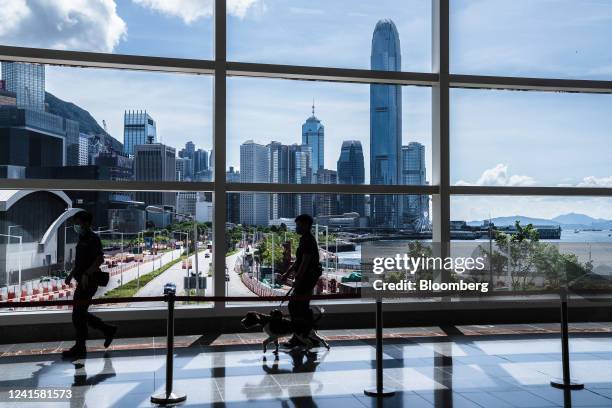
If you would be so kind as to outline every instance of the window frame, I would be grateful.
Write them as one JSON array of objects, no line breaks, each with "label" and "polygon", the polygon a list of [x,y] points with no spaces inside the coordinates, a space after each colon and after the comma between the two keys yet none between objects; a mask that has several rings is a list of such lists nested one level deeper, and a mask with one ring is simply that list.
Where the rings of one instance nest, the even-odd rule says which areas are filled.
[{"label": "window frame", "polygon": [[[236,62],[227,60],[227,0],[215,0],[214,25],[214,60],[207,60],[69,51],[0,45],[0,60],[38,63],[69,66],[123,69],[213,76],[213,130],[214,178],[213,182],[153,182],[82,180],[0,179],[0,189],[41,189],[127,191],[213,191],[213,242],[214,294],[225,293],[225,258],[224,245],[214,245],[225,238],[227,193],[243,192],[291,193],[398,194],[424,194],[432,196],[433,241],[441,243],[444,257],[450,249],[450,200],[453,195],[575,196],[612,197],[612,187],[550,187],[456,186],[450,185],[449,104],[450,88],[500,89],[545,92],[612,93],[612,81],[452,74],[449,70],[450,51],[449,46],[449,0],[432,0],[432,73],[378,71],[359,69]],[[248,183],[227,183],[226,178],[227,100],[227,79],[231,76],[307,80],[327,82],[372,83],[425,86],[432,88],[432,184],[419,186],[388,185],[307,185]],[[0,314],[0,322],[10,324],[29,324],[36,320],[68,321],[67,312],[57,312]],[[212,308],[179,308],[176,317],[197,317],[213,315],[236,315],[241,313],[242,307],[229,307],[223,302],[215,302]],[[126,313],[126,309],[102,311],[119,319],[146,318],[158,318],[164,315],[164,307],[147,309],[133,309]],[[365,305],[358,307],[347,303],[330,305],[329,311],[346,312],[371,310]],[[405,303],[389,307],[410,309],[423,307]],[[503,305],[508,302],[487,302],[487,308]],[[549,302],[536,303],[550,306]],[[435,308],[444,307],[438,303]]]}]

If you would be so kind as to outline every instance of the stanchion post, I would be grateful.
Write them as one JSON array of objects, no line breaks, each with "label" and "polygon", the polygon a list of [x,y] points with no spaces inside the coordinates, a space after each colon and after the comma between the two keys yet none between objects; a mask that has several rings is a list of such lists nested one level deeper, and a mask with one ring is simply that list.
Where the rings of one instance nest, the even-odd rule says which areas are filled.
[{"label": "stanchion post", "polygon": [[376,301],[376,388],[363,390],[365,395],[373,397],[386,397],[394,395],[395,391],[384,388],[383,377],[383,323],[382,302],[382,298],[377,298]]},{"label": "stanchion post", "polygon": [[569,345],[568,313],[567,294],[567,288],[561,288],[560,294],[561,302],[560,301],[561,331],[562,353],[562,359],[563,379],[553,379],[550,383],[552,387],[563,389],[575,390],[584,388],[584,385],[576,380],[572,380],[570,374]]},{"label": "stanchion post", "polygon": [[152,395],[150,399],[152,403],[161,405],[174,404],[182,402],[186,400],[186,395],[173,392],[173,359],[174,337],[174,309],[176,293],[176,288],[174,284],[166,284],[164,287],[164,293],[168,306],[167,331],[167,347],[166,370],[166,383],[165,392],[160,394]]}]

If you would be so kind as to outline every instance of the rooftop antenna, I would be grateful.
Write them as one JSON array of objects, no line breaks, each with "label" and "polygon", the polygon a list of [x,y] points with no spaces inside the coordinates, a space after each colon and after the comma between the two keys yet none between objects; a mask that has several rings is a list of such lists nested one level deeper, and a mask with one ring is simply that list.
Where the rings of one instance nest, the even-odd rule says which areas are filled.
[{"label": "rooftop antenna", "polygon": [[312,115],[314,118],[315,114],[315,107],[314,98],[313,96],[312,111]]}]

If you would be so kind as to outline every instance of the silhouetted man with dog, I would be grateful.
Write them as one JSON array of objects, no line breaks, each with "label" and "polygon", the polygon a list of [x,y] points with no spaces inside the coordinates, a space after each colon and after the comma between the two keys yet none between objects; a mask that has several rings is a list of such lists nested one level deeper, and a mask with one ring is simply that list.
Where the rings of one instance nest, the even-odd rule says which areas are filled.
[{"label": "silhouetted man with dog", "polygon": [[310,231],[314,221],[310,215],[302,214],[295,218],[296,229],[296,233],[301,236],[297,250],[295,261],[281,277],[284,279],[291,274],[294,274],[293,290],[288,305],[291,321],[293,326],[294,336],[287,342],[282,345],[286,348],[292,348],[306,345],[297,337],[307,338],[313,327],[313,314],[310,308],[310,299],[302,299],[305,297],[311,296],[319,278],[322,274],[322,268],[320,264],[318,246],[317,241]]}]

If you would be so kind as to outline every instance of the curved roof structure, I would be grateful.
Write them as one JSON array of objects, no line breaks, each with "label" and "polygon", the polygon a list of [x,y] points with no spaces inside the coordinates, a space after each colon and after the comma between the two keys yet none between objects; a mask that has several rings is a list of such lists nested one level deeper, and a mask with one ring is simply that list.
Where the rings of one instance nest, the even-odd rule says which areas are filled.
[{"label": "curved roof structure", "polygon": [[72,203],[70,199],[63,191],[55,190],[0,190],[0,211],[6,211],[9,209],[22,198],[32,193],[39,191],[46,191],[59,197],[65,202],[68,208],[72,208]]}]

